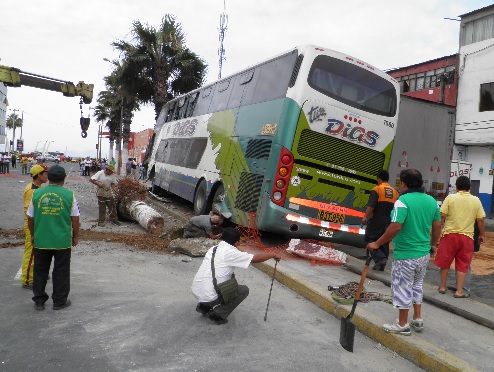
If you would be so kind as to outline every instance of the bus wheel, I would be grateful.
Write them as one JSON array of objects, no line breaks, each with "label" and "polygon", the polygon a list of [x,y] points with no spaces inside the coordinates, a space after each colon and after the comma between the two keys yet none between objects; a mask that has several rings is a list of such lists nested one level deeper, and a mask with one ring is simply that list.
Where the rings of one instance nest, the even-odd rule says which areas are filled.
[{"label": "bus wheel", "polygon": [[207,206],[206,211],[212,211],[216,204],[221,203],[224,201],[225,196],[225,192],[223,184],[220,184],[216,189],[213,196],[210,195],[210,198]]},{"label": "bus wheel", "polygon": [[194,209],[195,215],[200,215],[205,214],[207,205],[206,194],[206,182],[202,179],[196,190],[193,203],[194,205]]}]

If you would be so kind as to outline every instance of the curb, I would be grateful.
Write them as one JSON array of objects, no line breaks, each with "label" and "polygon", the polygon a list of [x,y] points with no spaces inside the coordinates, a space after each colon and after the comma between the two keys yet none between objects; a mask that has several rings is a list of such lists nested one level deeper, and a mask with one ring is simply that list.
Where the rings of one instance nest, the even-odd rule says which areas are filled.
[{"label": "curb", "polygon": [[[352,318],[352,322],[356,325],[358,331],[385,346],[416,365],[428,371],[478,371],[463,360],[431,343],[413,335],[409,336],[402,336],[386,333],[378,324],[383,324],[384,320],[370,313],[363,309],[359,308]],[[282,284],[293,290],[325,311],[339,319],[348,315],[350,311],[350,306],[339,304],[333,300],[326,289],[289,270],[277,268],[275,279]],[[252,264],[267,275],[272,277],[274,267],[265,263]]]},{"label": "curb", "polygon": [[[483,326],[494,330],[494,321],[484,317],[451,305],[445,302],[439,300],[424,293],[423,297],[423,301],[433,305],[436,307],[462,317]],[[389,287],[391,286],[391,282],[388,278],[383,278],[381,275],[370,272],[366,275],[370,279],[379,281]],[[345,266],[348,270],[357,274],[361,275],[362,271],[360,268],[352,264],[347,263]],[[482,303],[477,302],[479,306],[486,305]],[[431,286],[424,283],[424,286]],[[475,302],[477,301],[471,300]]]}]

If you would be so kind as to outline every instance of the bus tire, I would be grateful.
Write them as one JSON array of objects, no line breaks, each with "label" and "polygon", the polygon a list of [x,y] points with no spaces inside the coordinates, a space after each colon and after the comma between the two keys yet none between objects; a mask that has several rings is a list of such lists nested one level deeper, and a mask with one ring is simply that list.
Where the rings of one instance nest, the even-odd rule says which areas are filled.
[{"label": "bus tire", "polygon": [[194,204],[194,211],[195,215],[202,215],[206,213],[207,204],[207,200],[206,197],[207,191],[206,182],[202,179],[196,189],[196,193],[195,191],[193,206]]},{"label": "bus tire", "polygon": [[220,196],[225,194],[225,190],[223,184],[221,183],[214,189],[214,193],[212,192],[208,201],[206,212],[212,211],[213,208],[216,203],[220,203],[224,200],[220,200]]}]

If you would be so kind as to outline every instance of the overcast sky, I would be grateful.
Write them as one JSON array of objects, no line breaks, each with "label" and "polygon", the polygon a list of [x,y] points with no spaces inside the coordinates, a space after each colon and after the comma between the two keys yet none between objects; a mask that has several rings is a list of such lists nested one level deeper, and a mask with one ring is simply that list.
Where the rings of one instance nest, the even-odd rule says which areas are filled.
[{"label": "overcast sky", "polygon": [[[470,0],[344,0],[273,0],[239,1],[226,0],[228,23],[224,46],[226,53],[222,75],[227,75],[302,44],[315,44],[354,56],[384,70],[413,64],[453,54],[458,51],[459,22],[445,19],[452,18],[492,4],[492,1]],[[157,27],[165,14],[174,14],[182,25],[187,37],[187,46],[205,60],[209,67],[208,82],[214,81],[218,76],[219,18],[224,9],[224,0],[87,0],[83,1],[63,0],[3,0],[0,10],[0,64],[18,68],[24,71],[69,81],[95,84],[93,108],[99,92],[104,89],[103,77],[110,73],[110,64],[103,58],[114,59],[119,57],[111,47],[112,42],[119,39],[129,39],[129,32],[134,19]],[[23,112],[24,122],[23,134],[25,150],[41,149],[46,141],[53,141],[48,150],[66,152],[71,156],[96,155],[98,124],[92,119],[87,139],[81,139],[79,121],[80,115],[79,98],[68,98],[59,93],[28,87],[8,88],[8,115],[14,108]],[[137,132],[154,126],[154,109],[145,107],[135,114],[131,130]],[[102,156],[108,156],[108,143],[102,146]],[[83,105],[83,114],[87,117],[90,112],[89,105]],[[7,135],[12,139],[12,130]],[[16,139],[21,134],[16,130]]]}]

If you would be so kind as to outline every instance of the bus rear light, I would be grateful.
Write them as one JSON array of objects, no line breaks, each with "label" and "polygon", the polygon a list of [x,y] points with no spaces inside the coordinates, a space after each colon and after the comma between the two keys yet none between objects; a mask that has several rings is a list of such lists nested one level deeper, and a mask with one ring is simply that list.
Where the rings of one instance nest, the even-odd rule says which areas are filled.
[{"label": "bus rear light", "polygon": [[289,183],[289,179],[291,174],[294,160],[293,154],[282,146],[279,158],[276,173],[274,178],[274,182],[271,193],[271,201],[279,206],[283,206],[284,204]]},{"label": "bus rear light", "polygon": [[280,179],[276,181],[276,186],[280,189],[282,189],[285,185],[285,181],[281,179]]},{"label": "bus rear light", "polygon": [[275,201],[279,201],[281,200],[283,195],[282,194],[280,191],[277,191],[273,193],[273,198]]},{"label": "bus rear light", "polygon": [[281,162],[285,165],[289,165],[291,163],[292,159],[290,156],[286,155],[284,155],[283,157],[282,155]]}]

